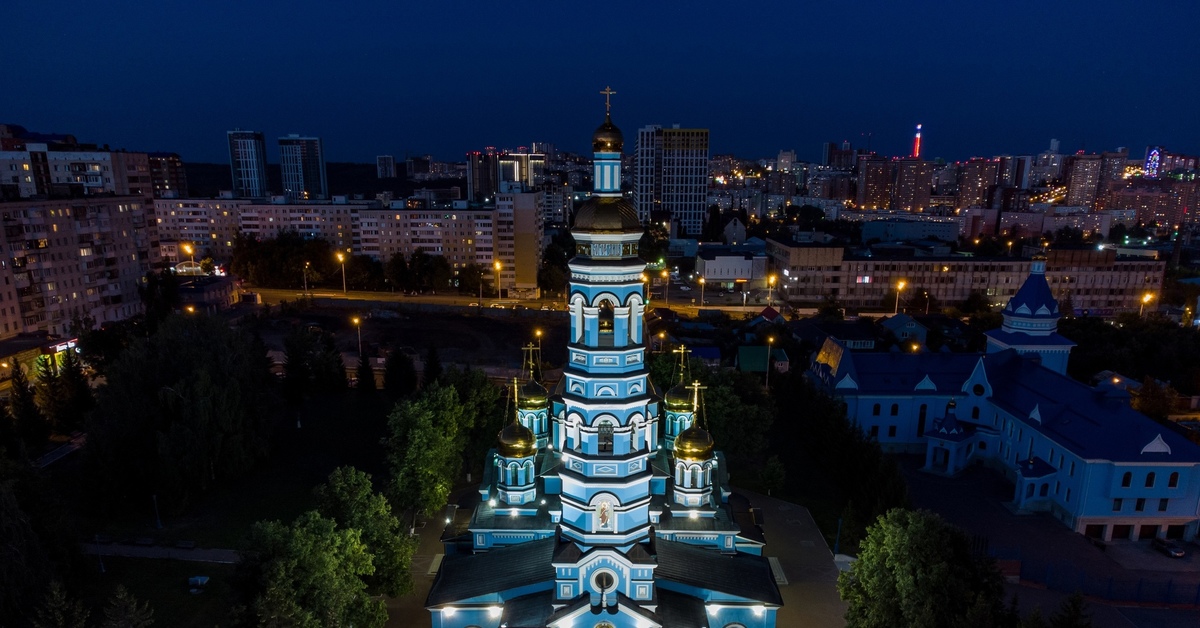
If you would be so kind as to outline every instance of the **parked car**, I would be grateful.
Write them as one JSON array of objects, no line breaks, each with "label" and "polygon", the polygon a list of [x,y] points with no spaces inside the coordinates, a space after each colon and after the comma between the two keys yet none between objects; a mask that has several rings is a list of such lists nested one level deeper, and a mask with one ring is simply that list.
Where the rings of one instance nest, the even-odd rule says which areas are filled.
[{"label": "parked car", "polygon": [[1174,558],[1181,558],[1185,556],[1185,552],[1180,546],[1169,540],[1158,538],[1151,540],[1151,547],[1168,556]]},{"label": "parked car", "polygon": [[686,291],[691,291],[691,288],[685,285],[686,286],[680,286],[679,289],[681,291],[688,292]]}]

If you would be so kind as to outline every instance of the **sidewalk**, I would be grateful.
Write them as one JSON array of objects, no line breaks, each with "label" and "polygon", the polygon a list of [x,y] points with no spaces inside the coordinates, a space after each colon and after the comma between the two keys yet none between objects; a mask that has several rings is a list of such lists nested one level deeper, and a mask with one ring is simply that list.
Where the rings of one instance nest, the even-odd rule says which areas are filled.
[{"label": "sidewalk", "polygon": [[228,549],[206,549],[202,548],[186,549],[172,547],[131,545],[127,544],[109,544],[83,543],[82,547],[85,554],[91,555],[157,559],[168,559],[197,562],[207,562],[227,564],[233,564],[239,562],[239,557],[236,551]]}]

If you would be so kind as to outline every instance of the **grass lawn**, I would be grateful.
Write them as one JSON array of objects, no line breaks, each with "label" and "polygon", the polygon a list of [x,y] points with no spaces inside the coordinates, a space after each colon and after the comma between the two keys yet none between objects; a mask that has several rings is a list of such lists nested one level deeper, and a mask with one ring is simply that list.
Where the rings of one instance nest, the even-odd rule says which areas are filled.
[{"label": "grass lawn", "polygon": [[[91,570],[80,591],[83,601],[92,611],[91,619],[98,624],[103,618],[103,606],[113,594],[118,584],[124,585],[138,600],[148,602],[154,611],[155,625],[181,628],[229,625],[229,612],[236,600],[229,583],[234,571],[234,566],[206,563],[109,557],[104,560],[105,573],[99,573],[98,568]],[[193,594],[187,590],[187,579],[193,576],[208,576],[211,580],[203,593]]]}]

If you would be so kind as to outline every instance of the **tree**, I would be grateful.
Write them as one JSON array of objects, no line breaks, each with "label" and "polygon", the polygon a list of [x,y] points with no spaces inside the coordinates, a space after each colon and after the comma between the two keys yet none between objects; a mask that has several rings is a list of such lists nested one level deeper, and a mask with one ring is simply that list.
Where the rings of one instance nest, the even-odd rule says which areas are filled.
[{"label": "tree", "polygon": [[11,389],[9,397],[9,411],[16,426],[17,433],[31,450],[37,450],[44,446],[50,433],[49,424],[37,406],[35,391],[29,382],[23,369],[19,363],[14,360],[10,372]]},{"label": "tree", "polygon": [[64,400],[60,390],[59,381],[59,374],[54,362],[54,357],[44,355],[37,358],[35,370],[34,395],[37,406],[52,428],[59,433],[64,433],[59,421],[63,419],[62,404]]},{"label": "tree", "polygon": [[94,406],[94,398],[88,378],[75,351],[70,349],[64,352],[59,366],[58,388],[62,399],[60,405],[61,415],[54,421],[61,431],[69,432],[82,426],[87,414]]},{"label": "tree", "polygon": [[59,581],[55,580],[51,582],[42,605],[36,609],[31,623],[34,628],[86,628],[90,613],[79,600],[69,597]]},{"label": "tree", "polygon": [[388,260],[384,268],[384,272],[385,278],[393,290],[399,290],[403,291],[409,288],[410,278],[409,267],[402,253],[394,253]]},{"label": "tree", "polygon": [[109,601],[104,610],[105,619],[101,624],[101,628],[146,628],[154,624],[153,611],[150,607],[148,602],[140,602],[122,585],[118,585],[113,597]]},{"label": "tree", "polygon": [[363,578],[374,573],[374,565],[357,529],[339,529],[333,520],[322,517],[315,510],[303,514],[290,526],[275,521],[259,522],[254,525],[238,568],[237,579],[246,604],[240,611],[243,620],[260,626],[308,628],[351,625],[370,628],[383,626],[387,618],[384,602],[369,597]]},{"label": "tree", "polygon": [[1090,628],[1093,624],[1090,617],[1086,611],[1086,602],[1080,593],[1076,592],[1063,601],[1058,611],[1049,618],[1049,628]]},{"label": "tree", "polygon": [[360,356],[356,370],[357,386],[357,391],[364,394],[373,394],[377,389],[375,379],[374,370],[370,364],[369,359],[364,356]]},{"label": "tree", "polygon": [[869,527],[856,562],[838,577],[838,591],[848,606],[845,617],[849,628],[907,626],[934,628],[974,625],[968,618],[1003,617],[1007,612],[1003,604],[1002,578],[991,561],[972,556],[966,534],[929,512],[893,509]]},{"label": "tree", "polygon": [[458,273],[458,289],[460,293],[471,295],[477,295],[480,291],[483,282],[484,272],[482,265],[472,262],[460,269]]},{"label": "tree", "polygon": [[451,413],[459,410],[459,398],[453,386],[441,386],[436,380],[429,383],[418,397],[398,404],[388,419],[389,435],[384,442],[393,479],[390,492],[394,503],[403,510],[431,516],[444,506],[462,463],[461,450],[456,447],[458,422]]},{"label": "tree", "polygon": [[372,559],[374,573],[364,578],[370,591],[395,597],[410,592],[413,586],[410,569],[412,557],[416,547],[415,538],[407,535],[392,511],[391,506],[384,496],[373,491],[370,476],[352,467],[340,467],[331,474],[327,482],[315,490],[320,515],[335,521],[340,528],[359,530],[366,550]]},{"label": "tree", "polygon": [[144,317],[148,327],[152,332],[164,320],[178,309],[180,300],[178,280],[173,272],[165,271],[147,273],[142,284],[138,289],[145,313]]},{"label": "tree", "polygon": [[760,482],[767,491],[770,496],[773,490],[778,490],[783,484],[786,478],[786,470],[777,455],[771,455],[767,460],[765,465],[760,475]]},{"label": "tree", "polygon": [[392,350],[388,355],[384,365],[384,390],[394,400],[409,396],[417,389],[417,374],[411,358],[400,350]]},{"label": "tree", "polygon": [[1168,384],[1163,384],[1148,376],[1143,379],[1141,386],[1131,398],[1131,406],[1136,410],[1149,417],[1159,421],[1165,421],[1169,415],[1175,410],[1178,393]]},{"label": "tree", "polygon": [[424,364],[422,384],[426,386],[438,380],[442,376],[443,370],[436,347],[430,345]]},{"label": "tree", "polygon": [[168,319],[152,337],[134,343],[109,369],[106,385],[98,391],[97,403],[88,425],[89,435],[84,459],[107,502],[128,498],[147,503],[154,493],[160,505],[180,507],[192,497],[249,471],[268,451],[267,436],[277,405],[265,347],[248,334],[230,329],[221,319],[188,316]]},{"label": "tree", "polygon": [[495,445],[495,436],[505,425],[506,400],[502,395],[503,389],[491,383],[483,370],[469,368],[462,370],[451,368],[443,374],[441,381],[444,385],[453,387],[459,400],[459,407],[452,412],[447,413],[444,421],[454,423],[458,432],[455,447],[459,451],[468,471],[481,464],[488,450]]}]

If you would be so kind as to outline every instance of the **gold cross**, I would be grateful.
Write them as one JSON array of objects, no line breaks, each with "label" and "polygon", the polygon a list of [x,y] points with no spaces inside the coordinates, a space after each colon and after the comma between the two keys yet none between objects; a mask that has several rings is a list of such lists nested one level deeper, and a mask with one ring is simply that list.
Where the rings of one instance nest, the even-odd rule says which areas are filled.
[{"label": "gold cross", "polygon": [[[695,415],[698,411],[700,403],[700,391],[706,389],[707,387],[703,385],[697,380],[686,388],[693,390],[693,414]],[[694,423],[699,420],[695,416],[692,423]]]},{"label": "gold cross", "polygon": [[688,365],[688,359],[687,355],[690,353],[690,349],[685,345],[681,345],[677,348],[672,350],[672,353],[677,353],[679,356],[678,365],[680,369],[679,376],[681,384],[686,376],[686,372]]},{"label": "gold cross", "polygon": [[606,96],[606,113],[610,113],[611,107],[610,97],[616,93],[610,86],[606,86],[605,90],[598,92]]}]

